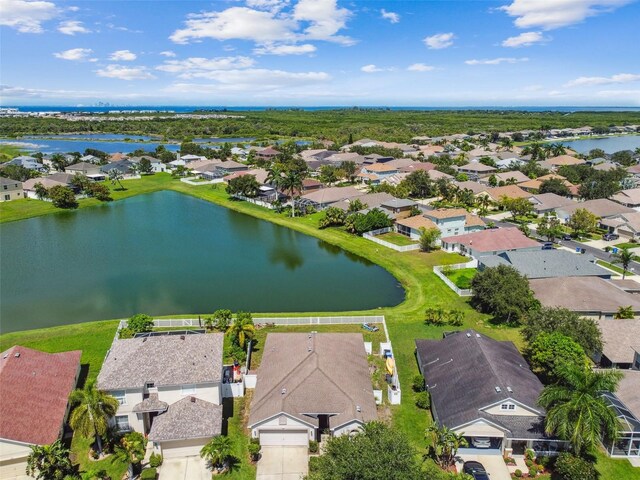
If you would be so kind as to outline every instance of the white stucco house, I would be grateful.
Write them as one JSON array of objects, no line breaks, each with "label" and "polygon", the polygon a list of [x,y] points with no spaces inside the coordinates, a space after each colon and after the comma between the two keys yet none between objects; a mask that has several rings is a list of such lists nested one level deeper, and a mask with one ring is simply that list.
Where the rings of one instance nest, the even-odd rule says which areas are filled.
[{"label": "white stucco house", "polygon": [[252,438],[259,438],[261,446],[306,446],[311,441],[319,441],[321,433],[328,431],[335,436],[346,434],[360,429],[363,424],[378,418],[363,338],[361,334],[319,333],[271,333],[267,337],[264,347],[264,353],[257,375],[257,382],[251,405],[251,411],[248,424]]},{"label": "white stucco house", "polygon": [[153,442],[154,451],[162,454],[164,458],[199,456],[200,449],[213,437],[221,434],[222,424],[223,333],[203,334],[194,333],[187,335],[159,335],[115,340],[104,362],[98,378],[98,387],[118,399],[120,406],[112,422],[121,430],[127,431],[134,430],[144,434]]}]

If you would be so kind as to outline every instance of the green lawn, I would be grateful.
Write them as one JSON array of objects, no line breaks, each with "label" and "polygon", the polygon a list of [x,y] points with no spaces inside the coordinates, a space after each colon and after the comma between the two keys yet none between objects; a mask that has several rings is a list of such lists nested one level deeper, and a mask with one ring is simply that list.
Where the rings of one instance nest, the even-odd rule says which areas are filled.
[{"label": "green lawn", "polygon": [[464,268],[464,269],[445,271],[443,272],[458,288],[463,289],[471,289],[471,282],[477,273],[477,269],[473,268]]},{"label": "green lawn", "polygon": [[[414,355],[415,338],[440,338],[447,327],[428,326],[424,324],[425,308],[438,307],[461,310],[465,313],[463,329],[471,327],[498,340],[510,340],[522,347],[519,329],[492,325],[487,316],[474,311],[465,299],[456,295],[432,272],[433,266],[461,263],[465,259],[458,255],[437,251],[426,253],[415,251],[402,253],[387,249],[380,249],[378,245],[363,238],[352,235],[340,228],[318,229],[319,214],[293,219],[255,205],[230,199],[222,188],[213,188],[207,185],[193,186],[178,181],[165,174],[151,176],[125,182],[126,192],[114,192],[114,199],[164,189],[170,189],[200,198],[234,210],[284,226],[320,239],[365,258],[385,268],[399,280],[406,292],[404,301],[399,306],[356,312],[298,312],[285,314],[289,316],[309,315],[313,316],[346,315],[385,315],[390,337],[393,344],[403,393],[402,405],[390,406],[394,425],[405,432],[420,454],[424,449],[424,430],[430,420],[429,413],[414,406],[414,393],[410,390],[411,379],[418,371]],[[15,343],[51,351],[79,348],[84,349],[83,362],[90,364],[89,373],[92,377],[96,375],[115,332],[116,322],[98,322],[42,330],[12,333],[0,336],[2,350]],[[54,212],[55,207],[33,200],[1,203],[2,222]],[[337,331],[343,327],[314,327],[317,332],[325,328]],[[80,201],[83,208],[91,205],[90,201]],[[348,327],[363,331],[359,325]],[[295,327],[307,332],[309,327]],[[259,361],[260,353],[256,352],[255,361]],[[268,333],[265,328],[259,335]]]},{"label": "green lawn", "polygon": [[377,235],[376,238],[392,243],[399,246],[404,246],[413,245],[417,243],[405,235],[400,234],[395,232],[388,232],[388,233]]},{"label": "green lawn", "polygon": [[640,468],[633,467],[629,461],[625,459],[613,459],[607,455],[604,451],[599,450],[596,455],[596,469],[600,475],[599,480],[640,480]]},{"label": "green lawn", "polygon": [[613,245],[615,247],[620,248],[618,249],[627,248],[632,249],[636,248],[640,248],[640,243],[624,242],[622,243],[621,243]]},{"label": "green lawn", "polygon": [[[614,264],[607,262],[603,260],[596,260],[597,264],[614,271],[615,272],[621,275],[623,274],[623,269],[620,267]],[[628,271],[627,271],[625,276],[633,276],[634,274]]]},{"label": "green lawn", "polygon": [[0,163],[8,161],[15,157],[25,153],[25,152],[14,146],[4,144],[0,144]]},{"label": "green lawn", "polygon": [[102,460],[96,461],[89,458],[89,451],[93,443],[92,439],[83,438],[78,435],[74,435],[71,447],[72,452],[71,455],[74,464],[78,464],[81,472],[85,472],[89,470],[98,469],[104,469],[112,479],[121,479],[128,468],[128,464],[119,460],[113,454]]}]

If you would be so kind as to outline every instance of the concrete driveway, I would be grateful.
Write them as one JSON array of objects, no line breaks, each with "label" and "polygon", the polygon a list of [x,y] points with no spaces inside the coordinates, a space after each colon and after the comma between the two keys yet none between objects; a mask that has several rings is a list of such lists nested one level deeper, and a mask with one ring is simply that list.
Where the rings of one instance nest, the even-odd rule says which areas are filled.
[{"label": "concrete driveway", "polygon": [[194,456],[192,457],[187,457],[171,459],[165,459],[160,469],[159,476],[160,480],[211,480],[211,472],[207,469],[206,462],[200,457]]},{"label": "concrete driveway", "polygon": [[261,450],[261,457],[257,464],[257,480],[299,480],[308,473],[308,448],[291,446],[284,447],[272,446],[264,446]]},{"label": "concrete driveway", "polygon": [[457,464],[458,471],[462,472],[463,463],[467,461],[478,461],[483,465],[491,480],[511,480],[511,476],[507,467],[501,455],[469,455],[466,454],[458,456],[462,459],[462,462]]}]

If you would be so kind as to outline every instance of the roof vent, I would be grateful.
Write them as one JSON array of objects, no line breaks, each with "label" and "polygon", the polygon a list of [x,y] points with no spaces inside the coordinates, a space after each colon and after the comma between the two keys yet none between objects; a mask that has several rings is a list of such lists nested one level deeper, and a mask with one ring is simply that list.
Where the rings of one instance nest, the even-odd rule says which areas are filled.
[{"label": "roof vent", "polygon": [[509,393],[513,393],[513,391],[511,387],[509,386],[507,386],[507,390]]},{"label": "roof vent", "polygon": [[468,333],[465,335],[469,338],[471,338],[471,334],[469,333]]},{"label": "roof vent", "polygon": [[478,333],[476,333],[476,337],[479,338],[482,336]]},{"label": "roof vent", "polygon": [[496,393],[501,393],[502,390],[501,389],[499,386],[496,386],[495,389]]},{"label": "roof vent", "polygon": [[181,340],[185,340],[185,335],[181,335],[180,338]]},{"label": "roof vent", "polygon": [[282,388],[281,393],[283,395],[287,394],[286,393],[286,388]]},{"label": "roof vent", "polygon": [[191,403],[196,403],[196,397],[192,396],[190,398]]},{"label": "roof vent", "polygon": [[18,352],[16,352],[14,356],[16,357],[14,358],[18,358],[20,357],[20,353]]},{"label": "roof vent", "polygon": [[361,406],[359,405],[356,406],[356,411],[359,412],[361,412]]}]

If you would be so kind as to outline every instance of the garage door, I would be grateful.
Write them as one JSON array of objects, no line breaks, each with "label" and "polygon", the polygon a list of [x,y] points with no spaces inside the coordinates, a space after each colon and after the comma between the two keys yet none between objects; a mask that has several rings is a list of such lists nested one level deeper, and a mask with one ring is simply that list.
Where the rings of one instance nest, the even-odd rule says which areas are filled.
[{"label": "garage door", "polygon": [[197,439],[193,440],[183,440],[162,442],[161,445],[162,453],[164,458],[178,458],[192,456],[198,456],[202,447],[207,443],[205,439]]},{"label": "garage door", "polygon": [[260,431],[260,444],[263,446],[308,446],[308,431],[306,430],[299,431],[293,430],[283,431]]}]

